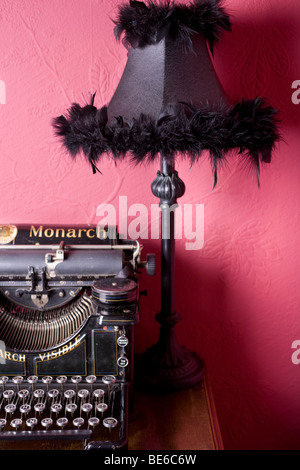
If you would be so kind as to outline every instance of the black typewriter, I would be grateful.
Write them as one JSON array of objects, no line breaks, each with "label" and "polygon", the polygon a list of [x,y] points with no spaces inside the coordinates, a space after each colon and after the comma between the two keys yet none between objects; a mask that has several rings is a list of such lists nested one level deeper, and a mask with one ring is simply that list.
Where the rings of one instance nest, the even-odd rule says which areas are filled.
[{"label": "black typewriter", "polygon": [[120,237],[115,227],[48,227],[37,225],[19,227],[8,225],[0,227],[0,444],[8,441],[45,442],[75,442],[83,449],[122,449],[127,447],[129,402],[133,381],[134,345],[134,325],[139,321],[138,304],[139,296],[138,269],[146,266],[150,275],[155,273],[154,255],[148,255],[146,263],[140,262],[141,248],[139,242],[125,240]]}]

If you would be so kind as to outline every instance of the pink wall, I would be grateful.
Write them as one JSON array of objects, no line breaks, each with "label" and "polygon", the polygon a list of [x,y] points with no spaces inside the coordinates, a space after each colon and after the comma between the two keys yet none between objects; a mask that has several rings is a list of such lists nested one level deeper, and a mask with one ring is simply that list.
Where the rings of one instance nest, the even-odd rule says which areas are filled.
[{"label": "pink wall", "polygon": [[[178,162],[177,168],[188,189],[180,204],[205,204],[205,242],[202,250],[186,252],[184,240],[178,240],[176,306],[183,318],[177,331],[180,342],[195,350],[204,358],[214,393],[225,447],[229,449],[300,449],[300,366],[292,363],[292,342],[300,339],[299,257],[300,215],[299,203],[300,149],[299,121],[300,105],[292,103],[292,83],[300,78],[300,5],[298,0],[226,0],[225,5],[233,15],[233,33],[225,36],[215,55],[216,70],[229,96],[235,101],[245,97],[264,96],[281,111],[283,141],[276,150],[272,164],[263,168],[260,191],[255,180],[233,158],[220,174],[217,188],[213,191],[210,164],[205,158],[190,171],[187,162]],[[123,162],[117,169],[108,158],[102,166],[103,175],[94,176],[88,166],[80,160],[75,164],[67,157],[53,134],[51,119],[65,111],[73,101],[83,103],[89,99],[89,93],[97,91],[96,106],[107,104],[115,89],[126,61],[126,49],[114,41],[112,19],[115,15],[117,2],[113,0],[0,0],[0,80],[4,82],[0,87],[0,158],[1,180],[0,223],[86,224],[100,221],[95,211],[100,203],[107,202],[118,208],[119,196],[127,196],[129,204],[142,203],[149,207],[157,202],[149,189],[158,167],[134,168]],[[137,329],[137,351],[142,351],[156,341],[158,328],[153,316],[159,311],[159,279],[150,279],[142,274],[142,288],[148,288],[148,297],[141,300],[142,320]],[[144,240],[145,251],[159,252],[158,240]]]}]

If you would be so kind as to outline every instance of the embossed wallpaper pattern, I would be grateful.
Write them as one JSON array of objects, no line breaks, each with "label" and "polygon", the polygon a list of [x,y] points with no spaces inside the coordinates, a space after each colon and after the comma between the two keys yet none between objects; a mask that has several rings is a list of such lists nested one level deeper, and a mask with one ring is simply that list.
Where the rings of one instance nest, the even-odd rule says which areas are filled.
[{"label": "embossed wallpaper pattern", "polygon": [[[233,156],[220,173],[218,186],[212,191],[212,172],[206,157],[190,170],[187,162],[178,161],[177,168],[188,189],[180,204],[204,204],[205,214],[203,250],[186,251],[184,240],[178,240],[176,268],[176,308],[183,318],[177,329],[178,340],[204,357],[214,393],[225,449],[300,449],[300,367],[291,362],[293,340],[300,339],[299,257],[300,215],[299,195],[300,158],[300,107],[292,103],[292,83],[300,78],[300,5],[298,0],[226,0],[224,4],[232,15],[233,33],[225,35],[215,54],[214,63],[220,79],[230,99],[236,101],[244,97],[265,96],[280,112],[282,140],[275,151],[272,164],[263,168],[260,190],[253,176]],[[126,49],[114,40],[112,19],[116,14],[117,1],[111,0],[0,0],[0,181],[1,186],[0,223],[72,224],[98,223],[97,207],[104,202],[119,206],[119,196],[126,196],[129,204],[157,204],[150,188],[159,165],[135,168],[126,161],[117,167],[107,158],[101,168],[103,175],[94,176],[84,161],[71,162],[54,136],[51,119],[64,112],[73,101],[85,103],[96,90],[96,106],[107,104],[117,85],[126,62]],[[141,322],[136,331],[136,350],[140,352],[157,340],[158,328],[154,318],[159,309],[159,277],[149,278],[142,274],[141,289],[147,288],[149,297],[141,299]],[[142,240],[146,252],[159,252],[159,240]]]}]

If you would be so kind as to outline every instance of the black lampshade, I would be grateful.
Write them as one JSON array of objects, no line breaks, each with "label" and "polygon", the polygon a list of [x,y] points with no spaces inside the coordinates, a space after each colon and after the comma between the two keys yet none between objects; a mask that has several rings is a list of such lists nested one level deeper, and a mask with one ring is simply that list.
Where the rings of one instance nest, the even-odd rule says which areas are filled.
[{"label": "black lampshade", "polygon": [[162,153],[166,159],[179,155],[195,163],[205,150],[209,152],[214,172],[214,184],[216,184],[218,164],[234,150],[256,167],[259,176],[260,162],[270,162],[274,146],[279,137],[275,116],[277,112],[262,99],[245,100],[234,105],[229,104],[213,67],[208,47],[212,50],[220,39],[222,30],[230,31],[230,19],[218,0],[196,0],[189,5],[176,5],[168,1],[157,3],[148,0],[147,5],[142,2],[132,1],[120,7],[115,29],[117,38],[124,37],[123,42],[129,50],[128,59],[122,78],[109,104],[98,110],[94,105],[94,94],[90,105],[82,106],[74,103],[66,115],[54,119],[54,127],[70,154],[74,157],[82,150],[95,172],[103,155],[109,153],[116,161],[128,155],[136,163],[151,161]]}]

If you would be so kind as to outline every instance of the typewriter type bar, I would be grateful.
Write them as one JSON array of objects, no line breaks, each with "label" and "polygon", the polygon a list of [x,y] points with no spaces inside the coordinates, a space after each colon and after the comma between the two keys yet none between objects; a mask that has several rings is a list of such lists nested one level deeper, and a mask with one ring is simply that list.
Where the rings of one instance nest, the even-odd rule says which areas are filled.
[{"label": "typewriter type bar", "polygon": [[[37,230],[33,228],[6,226],[0,229],[0,441],[23,440],[66,440],[82,441],[84,449],[117,449],[126,447],[128,436],[128,402],[133,382],[134,325],[139,321],[138,303],[139,295],[137,271],[140,266],[140,247],[138,243],[120,239],[115,230],[111,229],[115,236],[110,239],[96,237],[97,230],[73,228]],[[95,235],[90,244],[86,237]],[[150,270],[154,268],[151,261]]]}]

